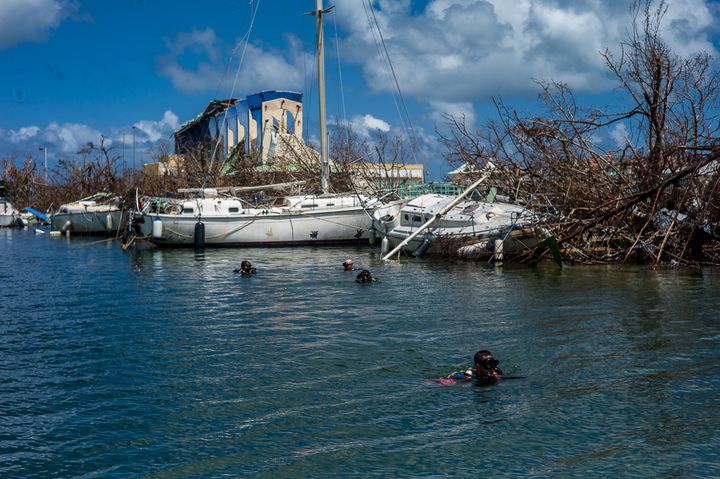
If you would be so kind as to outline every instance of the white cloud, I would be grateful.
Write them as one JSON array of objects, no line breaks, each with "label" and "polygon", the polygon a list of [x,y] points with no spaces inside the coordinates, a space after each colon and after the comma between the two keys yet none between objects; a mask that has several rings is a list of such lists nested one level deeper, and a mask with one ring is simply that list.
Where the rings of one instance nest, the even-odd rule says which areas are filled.
[{"label": "white cloud", "polygon": [[631,142],[630,140],[629,133],[624,123],[617,123],[609,132],[609,136],[615,147],[622,148],[626,146]]},{"label": "white cloud", "polygon": [[58,27],[60,23],[77,10],[77,4],[66,0],[1,0],[0,5],[0,50],[6,49],[25,42],[39,42],[45,39],[49,30]]},{"label": "white cloud", "polygon": [[353,132],[363,137],[368,138],[378,133],[387,133],[391,131],[391,126],[384,120],[377,118],[370,114],[366,114],[364,115],[354,115],[349,121]]},{"label": "white cloud", "polygon": [[160,121],[146,120],[142,120],[134,124],[134,126],[141,131],[147,141],[154,143],[162,139],[168,139],[179,126],[179,119],[177,115],[169,110],[164,113],[163,117]]},{"label": "white cloud", "polygon": [[[486,100],[493,96],[533,95],[537,93],[535,79],[565,82],[576,90],[590,92],[606,91],[613,86],[599,53],[608,48],[617,49],[631,25],[630,2],[623,0],[520,0],[512,2],[505,0],[429,0],[424,10],[413,9],[406,0],[384,0],[376,2],[375,13],[403,93],[426,102],[472,102]],[[390,91],[392,83],[383,59],[378,57],[364,4],[355,0],[338,0],[339,24],[345,32],[342,55],[361,66],[368,87],[380,91]],[[701,50],[716,53],[709,36],[715,22],[707,0],[672,0],[663,21],[663,39],[681,55]]]},{"label": "white cloud", "polygon": [[55,153],[59,152],[67,154],[73,154],[90,142],[99,143],[101,135],[101,133],[93,128],[84,124],[68,123],[59,124],[53,121],[41,134],[44,144],[49,144],[47,148]]},{"label": "white cloud", "polygon": [[[65,123],[51,122],[44,128],[36,126],[28,126],[13,130],[6,130],[0,129],[0,155],[22,155],[26,153],[35,155],[39,147],[46,147],[51,160],[62,157],[71,157],[90,142],[98,146],[104,135],[104,145],[108,147],[123,148],[123,139],[126,147],[130,147],[132,143],[132,126],[117,128],[107,132],[102,132],[89,125],[74,123]],[[164,112],[163,117],[159,120],[140,120],[133,125],[136,129],[136,143],[142,146],[143,151],[151,151],[154,146],[160,142],[169,140],[173,131],[179,127],[178,115],[169,110]],[[119,154],[119,150],[115,150],[113,154]]]},{"label": "white cloud", "polygon": [[27,127],[23,127],[16,131],[14,130],[10,130],[7,136],[8,141],[15,144],[24,142],[29,140],[37,136],[40,131],[40,128],[36,126],[31,126]]},{"label": "white cloud", "polygon": [[374,130],[378,130],[382,132],[390,132],[390,125],[386,122],[380,119],[376,118],[369,114],[367,114],[362,117],[362,124],[365,128]]},{"label": "white cloud", "polygon": [[[156,64],[159,72],[170,79],[174,87],[181,91],[189,93],[215,93],[221,91],[220,95],[230,96],[231,93],[275,89],[300,89],[304,81],[302,63],[305,55],[299,48],[299,42],[293,37],[286,38],[286,50],[268,51],[256,45],[239,42],[234,50],[223,44],[211,28],[179,34],[173,42],[168,42],[168,53],[156,58]],[[189,55],[194,56],[197,63],[191,67],[183,65],[180,58]],[[238,60],[242,55],[243,63],[235,82]],[[233,60],[228,69],[228,60],[231,56]]]},{"label": "white cloud", "polygon": [[699,51],[716,52],[706,33],[710,30],[716,28],[717,19],[713,18],[712,13],[705,0],[680,0],[678,1],[668,2],[668,11],[665,19],[667,26],[665,36],[667,42],[676,53],[685,56],[691,55]]},{"label": "white cloud", "polygon": [[447,123],[446,114],[459,119],[464,118],[465,120],[465,125],[471,130],[473,130],[476,124],[476,115],[474,107],[471,102],[457,102],[431,101],[430,105],[432,109],[431,117],[439,126]]}]

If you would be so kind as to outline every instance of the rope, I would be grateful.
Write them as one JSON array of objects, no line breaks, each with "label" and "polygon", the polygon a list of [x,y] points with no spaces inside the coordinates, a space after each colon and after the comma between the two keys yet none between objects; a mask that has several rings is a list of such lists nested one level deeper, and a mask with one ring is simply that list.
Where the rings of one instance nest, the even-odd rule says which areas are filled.
[{"label": "rope", "polygon": [[[393,82],[393,100],[398,111],[402,125],[411,140],[411,151],[415,162],[417,162],[416,151],[418,141],[407,105],[403,96],[396,73],[391,60],[387,46],[374,10],[372,6],[371,0],[364,0],[363,5],[379,54],[383,57],[386,69]],[[396,93],[399,100],[395,98]],[[382,51],[379,47],[382,46]],[[375,33],[377,30],[377,37]]]},{"label": "rope", "polygon": [[[342,112],[342,117],[345,125],[349,124],[348,123],[346,109],[346,105],[344,93],[344,87],[343,82],[342,69],[340,59],[340,54],[337,24],[337,15],[335,11],[333,11],[333,21],[335,37],[336,54],[338,70],[339,82],[339,91],[340,101]],[[348,137],[348,142],[350,142],[350,133],[349,128],[346,128]]]},{"label": "rope", "polygon": [[[244,42],[242,51],[231,89],[229,98],[233,97],[239,76],[240,70],[242,66],[249,41],[251,31],[252,31],[257,13],[259,9],[261,1],[258,0],[255,7],[248,30],[241,40]],[[209,179],[209,175],[212,170],[212,167],[217,154],[217,150],[220,142],[216,140],[210,160],[210,164],[202,185],[201,190],[204,190]],[[227,123],[227,113],[230,108],[226,108],[223,115],[223,119],[220,126],[221,131],[225,130]]]}]

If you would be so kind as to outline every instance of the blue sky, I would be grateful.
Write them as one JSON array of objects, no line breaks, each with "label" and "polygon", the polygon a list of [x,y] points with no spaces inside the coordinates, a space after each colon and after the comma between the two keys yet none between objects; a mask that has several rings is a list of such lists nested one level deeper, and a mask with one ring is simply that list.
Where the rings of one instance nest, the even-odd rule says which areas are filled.
[{"label": "blue sky", "polygon": [[[316,77],[313,59],[314,18],[301,15],[314,9],[315,0],[215,0],[211,2],[143,0],[0,0],[0,158],[39,155],[38,147],[47,146],[51,164],[57,157],[70,156],[88,141],[96,142],[101,134],[121,153],[125,134],[125,157],[130,164],[132,135],[135,131],[137,164],[148,161],[159,141],[170,141],[173,129],[200,113],[212,98],[246,95],[260,90],[287,89],[305,92],[305,128],[310,136],[317,136],[317,93],[310,92]],[[533,79],[562,80],[593,103],[613,102],[615,91],[598,52],[617,48],[629,25],[630,0],[375,0],[372,4],[417,132],[418,160],[425,163],[433,179],[450,170],[440,157],[442,149],[435,134],[444,113],[464,114],[471,125],[482,124],[493,112],[491,97],[500,97],[509,104],[531,107],[538,93]],[[392,84],[372,37],[365,0],[337,0],[334,12],[326,17],[328,115],[351,121],[359,134],[372,136],[378,132],[405,134],[391,95]],[[663,36],[678,54],[687,55],[702,49],[717,56],[718,3],[707,0],[669,0]],[[234,90],[233,85],[241,52],[245,52]],[[243,41],[256,9],[257,14],[247,42]]]}]

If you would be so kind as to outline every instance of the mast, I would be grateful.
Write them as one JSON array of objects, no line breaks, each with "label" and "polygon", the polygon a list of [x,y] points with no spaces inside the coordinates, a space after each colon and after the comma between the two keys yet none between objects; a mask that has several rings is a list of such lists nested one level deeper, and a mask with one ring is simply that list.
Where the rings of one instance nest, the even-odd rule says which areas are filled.
[{"label": "mast", "polygon": [[325,10],[323,8],[323,0],[316,0],[316,10],[315,14],[316,18],[317,49],[318,65],[318,86],[319,108],[321,163],[322,167],[321,176],[321,189],[323,193],[327,193],[329,189],[329,178],[330,174],[329,167],[329,156],[328,139],[326,119],[325,75],[324,62],[324,46],[323,23],[323,15],[331,10],[332,6]]}]

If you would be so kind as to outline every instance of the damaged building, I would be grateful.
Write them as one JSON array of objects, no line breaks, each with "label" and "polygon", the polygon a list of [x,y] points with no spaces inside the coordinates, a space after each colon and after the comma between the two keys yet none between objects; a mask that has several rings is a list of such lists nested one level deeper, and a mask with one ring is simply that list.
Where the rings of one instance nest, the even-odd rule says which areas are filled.
[{"label": "damaged building", "polygon": [[217,144],[216,158],[221,163],[230,163],[240,156],[255,157],[259,164],[264,164],[279,152],[283,145],[302,145],[303,122],[302,113],[302,93],[271,90],[250,95],[242,99],[232,98],[221,100],[213,100],[198,117],[185,123],[174,133],[175,151],[180,156],[199,146],[205,147],[209,158]]}]

